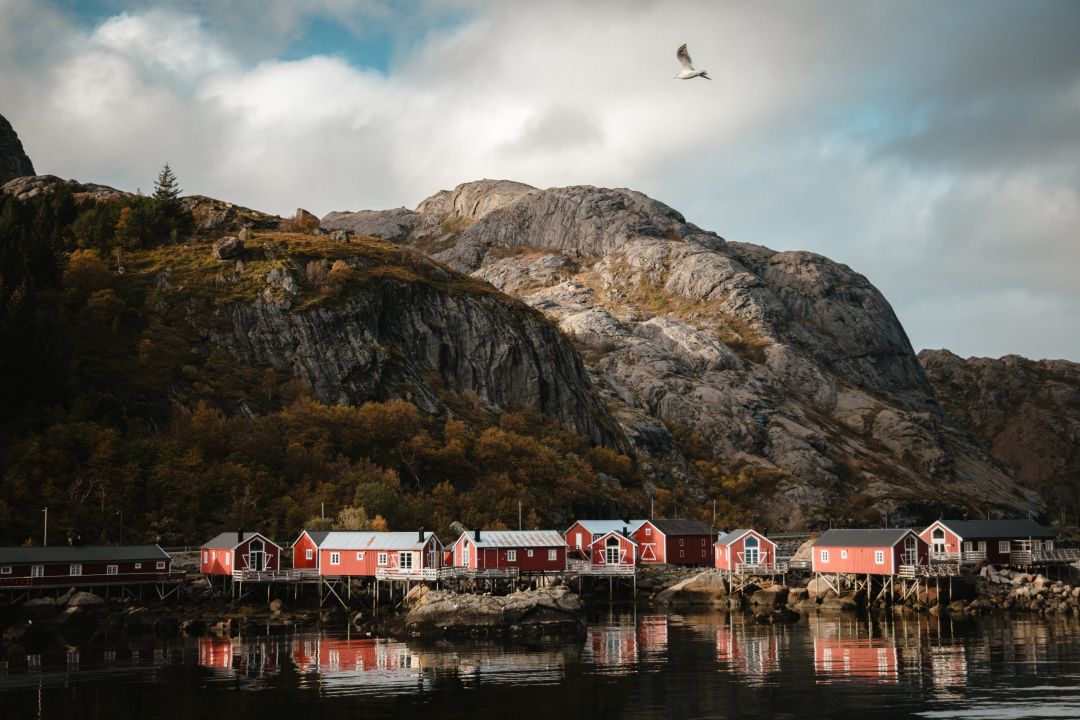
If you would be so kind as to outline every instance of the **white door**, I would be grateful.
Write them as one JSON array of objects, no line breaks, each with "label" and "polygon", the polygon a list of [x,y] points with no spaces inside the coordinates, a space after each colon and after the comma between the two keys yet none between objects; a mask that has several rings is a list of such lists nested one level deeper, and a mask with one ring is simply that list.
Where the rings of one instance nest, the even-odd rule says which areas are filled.
[{"label": "white door", "polygon": [[265,569],[264,556],[264,546],[261,540],[256,539],[251,542],[249,546],[248,563],[248,567],[256,571],[261,571]]}]

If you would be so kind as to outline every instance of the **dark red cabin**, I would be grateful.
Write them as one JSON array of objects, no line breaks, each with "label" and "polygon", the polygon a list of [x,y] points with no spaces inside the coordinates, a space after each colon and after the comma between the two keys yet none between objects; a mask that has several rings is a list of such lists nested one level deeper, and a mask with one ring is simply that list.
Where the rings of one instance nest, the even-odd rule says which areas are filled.
[{"label": "dark red cabin", "polygon": [[639,561],[644,564],[712,565],[713,561],[713,546],[715,535],[710,526],[704,522],[684,519],[645,520],[639,528],[632,533],[632,538],[638,545]]},{"label": "dark red cabin", "polygon": [[157,545],[129,546],[62,546],[45,547],[0,547],[0,589],[14,589],[56,587],[83,587],[100,585],[154,583],[181,580],[184,573],[172,573],[171,568],[171,557]]},{"label": "dark red cabin", "polygon": [[971,563],[1009,564],[1016,553],[1017,561],[1022,563],[1030,553],[1050,552],[1054,549],[1055,535],[1051,530],[1029,519],[969,520],[938,520],[922,531],[919,536],[930,545],[932,560]]},{"label": "dark red cabin", "polygon": [[524,572],[566,571],[567,548],[564,538],[556,531],[548,530],[514,531],[504,530],[494,531],[477,530],[463,533],[454,544],[453,565],[474,570],[484,570],[514,568]]}]

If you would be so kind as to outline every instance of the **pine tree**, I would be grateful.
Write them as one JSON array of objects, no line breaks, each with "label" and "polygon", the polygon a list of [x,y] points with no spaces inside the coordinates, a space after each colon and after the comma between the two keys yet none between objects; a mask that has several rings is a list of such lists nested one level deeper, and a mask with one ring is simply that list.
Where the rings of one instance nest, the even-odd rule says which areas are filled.
[{"label": "pine tree", "polygon": [[171,169],[168,163],[166,163],[155,181],[155,188],[153,197],[158,200],[164,200],[168,201],[175,200],[179,195],[181,191],[178,185],[176,176]]}]

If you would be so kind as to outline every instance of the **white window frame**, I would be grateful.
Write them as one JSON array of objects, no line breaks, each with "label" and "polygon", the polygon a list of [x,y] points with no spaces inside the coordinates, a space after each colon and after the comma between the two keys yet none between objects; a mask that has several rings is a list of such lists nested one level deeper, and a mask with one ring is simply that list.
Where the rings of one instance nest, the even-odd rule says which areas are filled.
[{"label": "white window frame", "polygon": [[330,552],[330,565],[340,565],[341,557],[340,552]]},{"label": "white window frame", "polygon": [[83,567],[82,564],[77,563],[69,564],[69,576],[81,576]]},{"label": "white window frame", "polygon": [[31,567],[31,577],[34,578],[40,577],[44,577],[44,565],[35,565]]},{"label": "white window frame", "polygon": [[704,547],[706,546],[706,540],[703,538],[701,541],[701,546]]},{"label": "white window frame", "polygon": [[217,555],[216,550],[212,550],[211,553],[211,559],[214,561],[218,560],[217,559]]},{"label": "white window frame", "polygon": [[356,560],[361,561],[363,561],[365,553],[362,551],[358,551],[356,554]]},{"label": "white window frame", "polygon": [[386,566],[388,563],[388,554],[385,552],[379,552],[377,558],[377,564],[380,566]]},{"label": "white window frame", "polygon": [[508,562],[516,562],[517,558],[516,549],[508,549],[506,552],[506,558]]},{"label": "white window frame", "polygon": [[1054,548],[1054,539],[1047,539],[1043,541],[1043,546],[1045,551],[1052,551]]},{"label": "white window frame", "polygon": [[305,549],[305,560],[312,560],[314,557],[314,553],[313,549],[309,548]]},{"label": "white window frame", "polygon": [[883,565],[885,557],[885,552],[881,550],[875,550],[874,553],[874,560],[875,564],[879,565]]},{"label": "white window frame", "polygon": [[998,540],[998,553],[1011,553],[1011,542],[1008,540]]},{"label": "white window frame", "polygon": [[106,571],[106,575],[118,575],[119,573],[118,571],[119,569],[117,564],[111,564],[107,566]]},{"label": "white window frame", "polygon": [[819,557],[820,558],[820,562],[825,563],[829,563],[829,551],[826,549],[821,549]]},{"label": "white window frame", "polygon": [[399,551],[398,556],[398,565],[399,569],[407,569],[411,570],[413,566],[413,553],[409,551]]},{"label": "white window frame", "polygon": [[684,550],[679,549],[679,557],[682,558],[684,557]]},{"label": "white window frame", "polygon": [[527,549],[526,555],[530,558],[534,556],[534,550],[530,548],[531,549]]},{"label": "white window frame", "polygon": [[556,561],[558,558],[558,553],[557,549],[549,549],[548,554],[548,561]]},{"label": "white window frame", "polygon": [[646,527],[645,530],[645,535],[647,536],[651,536],[651,527]]},{"label": "white window frame", "polygon": [[204,550],[203,553],[203,560],[204,564],[209,562],[210,558],[210,554],[209,551]]},{"label": "white window frame", "polygon": [[163,561],[157,561],[156,564],[156,569],[159,570],[163,570],[167,569],[167,561],[161,560]]},{"label": "white window frame", "polygon": [[0,568],[0,575],[8,575],[12,574],[12,566],[4,566]]},{"label": "white window frame", "polygon": [[224,556],[224,565],[229,566],[231,563],[231,551],[230,553],[226,553]]},{"label": "white window frame", "polygon": [[134,569],[136,569],[137,570],[142,568],[142,563],[140,562],[138,562],[134,564]]},{"label": "white window frame", "polygon": [[969,552],[973,551],[973,545],[972,541],[963,541],[963,552]]},{"label": "white window frame", "polygon": [[840,558],[843,559],[847,559],[848,554],[846,549],[842,549],[840,552]]},{"label": "white window frame", "polygon": [[679,546],[682,547],[684,546],[684,540],[685,539],[681,538],[679,540]]}]

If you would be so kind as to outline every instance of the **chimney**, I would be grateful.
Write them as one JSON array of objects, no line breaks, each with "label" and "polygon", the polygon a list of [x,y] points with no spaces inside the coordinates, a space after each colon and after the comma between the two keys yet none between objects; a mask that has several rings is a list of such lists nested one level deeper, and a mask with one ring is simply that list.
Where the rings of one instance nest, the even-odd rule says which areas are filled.
[{"label": "chimney", "polygon": [[622,529],[622,534],[627,537],[629,536],[628,529],[625,525]]},{"label": "chimney", "polygon": [[425,534],[424,529],[422,526],[419,528],[418,537],[418,542],[423,543],[424,543],[425,539]]},{"label": "chimney", "polygon": [[245,535],[243,528],[239,528],[237,532],[238,538],[238,543],[243,542]]},{"label": "chimney", "polygon": [[475,542],[479,542],[481,538],[481,532],[479,528],[477,528],[474,532],[474,540]]}]

